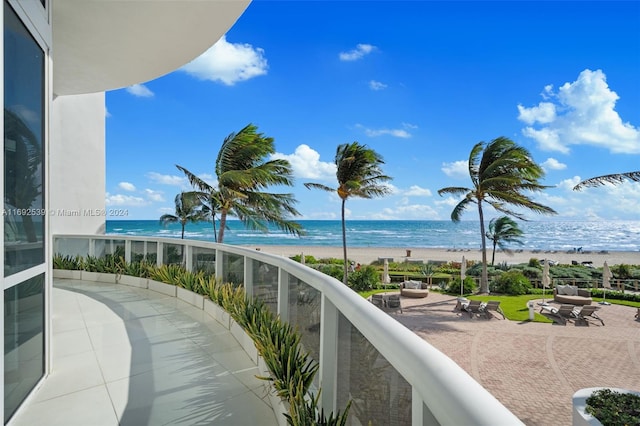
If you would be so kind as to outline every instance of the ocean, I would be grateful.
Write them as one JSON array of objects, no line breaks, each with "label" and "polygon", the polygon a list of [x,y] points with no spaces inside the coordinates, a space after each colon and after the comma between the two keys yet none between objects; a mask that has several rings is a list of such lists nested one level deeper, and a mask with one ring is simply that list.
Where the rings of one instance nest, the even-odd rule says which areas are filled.
[{"label": "ocean", "polygon": [[[413,221],[347,220],[347,245],[352,247],[452,248],[463,249],[480,249],[479,221],[463,221],[459,223],[448,221]],[[584,250],[640,251],[640,221],[586,221],[582,222],[531,221],[518,223],[524,232],[522,248],[548,250],[568,250],[580,247]],[[341,221],[301,220],[305,235],[298,237],[273,229],[266,233],[245,229],[240,221],[230,220],[223,242],[234,245],[293,245],[316,246],[342,246]],[[179,224],[171,224],[165,227],[156,220],[106,220],[106,234],[117,235],[180,238],[181,228]],[[186,224],[185,238],[214,242],[212,223]]]}]

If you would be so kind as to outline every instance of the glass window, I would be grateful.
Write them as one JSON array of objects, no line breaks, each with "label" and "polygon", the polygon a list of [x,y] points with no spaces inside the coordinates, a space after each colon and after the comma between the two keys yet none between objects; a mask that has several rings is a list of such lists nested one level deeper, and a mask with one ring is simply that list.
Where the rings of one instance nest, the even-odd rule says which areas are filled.
[{"label": "glass window", "polygon": [[4,418],[5,424],[16,410],[24,399],[44,374],[44,274],[41,274],[8,289],[4,291]]},{"label": "glass window", "polygon": [[44,262],[44,217],[45,219],[43,146],[44,134],[44,87],[45,82],[44,53],[9,5],[4,1],[4,207],[5,277]]}]

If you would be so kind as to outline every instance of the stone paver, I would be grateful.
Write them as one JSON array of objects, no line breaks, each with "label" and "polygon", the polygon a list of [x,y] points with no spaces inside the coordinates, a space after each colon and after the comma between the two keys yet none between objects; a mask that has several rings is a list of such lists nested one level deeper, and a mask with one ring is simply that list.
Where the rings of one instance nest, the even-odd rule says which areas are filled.
[{"label": "stone paver", "polygon": [[637,308],[614,305],[602,306],[598,313],[606,325],[602,326],[597,322],[591,322],[587,328],[569,323],[565,326],[547,323],[521,322],[497,319],[488,320],[473,318],[453,312],[456,301],[455,297],[432,292],[426,299],[402,298],[403,314],[390,314],[396,319],[455,361],[527,425],[572,425],[572,395],[581,388],[603,386],[640,390],[640,321],[633,320]]}]

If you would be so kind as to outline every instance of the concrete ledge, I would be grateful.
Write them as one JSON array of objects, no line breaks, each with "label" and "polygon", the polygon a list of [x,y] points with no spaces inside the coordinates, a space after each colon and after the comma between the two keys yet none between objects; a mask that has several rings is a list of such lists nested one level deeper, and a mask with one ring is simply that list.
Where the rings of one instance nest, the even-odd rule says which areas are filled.
[{"label": "concrete ledge", "polygon": [[204,296],[193,292],[189,290],[180,287],[176,287],[176,297],[181,300],[182,300],[191,305],[200,309],[204,309]]},{"label": "concrete ledge", "polygon": [[164,283],[149,279],[148,282],[148,289],[163,294],[174,297],[176,297],[176,286]]}]

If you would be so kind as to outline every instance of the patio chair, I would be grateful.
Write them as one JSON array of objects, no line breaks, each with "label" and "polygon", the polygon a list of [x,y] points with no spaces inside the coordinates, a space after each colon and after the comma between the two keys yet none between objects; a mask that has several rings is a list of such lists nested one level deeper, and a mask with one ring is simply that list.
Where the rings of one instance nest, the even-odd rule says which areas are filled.
[{"label": "patio chair", "polygon": [[570,321],[575,318],[574,311],[575,306],[567,304],[562,304],[559,308],[543,306],[540,313],[548,318],[552,319],[556,323],[566,325],[567,321]]},{"label": "patio chair", "polygon": [[400,295],[394,295],[396,294],[388,296],[388,298],[386,304],[387,309],[390,310],[399,310],[401,314],[402,312],[401,302],[400,299]]},{"label": "patio chair", "polygon": [[481,316],[488,320],[497,316],[493,312],[499,313],[502,317],[502,319],[506,319],[505,315],[500,307],[500,301],[488,301],[481,309],[482,311]]},{"label": "patio chair", "polygon": [[479,300],[470,300],[467,304],[462,306],[462,310],[469,313],[470,317],[473,318],[474,314],[478,314],[478,315],[482,313],[482,302]]},{"label": "patio chair", "polygon": [[605,325],[603,320],[597,315],[596,311],[599,307],[592,305],[586,305],[578,309],[574,309],[573,313],[576,318],[585,321],[593,319],[600,321],[603,327]]},{"label": "patio chair", "polygon": [[372,294],[370,302],[379,308],[382,309],[385,307],[385,303],[384,298],[382,294]]}]

